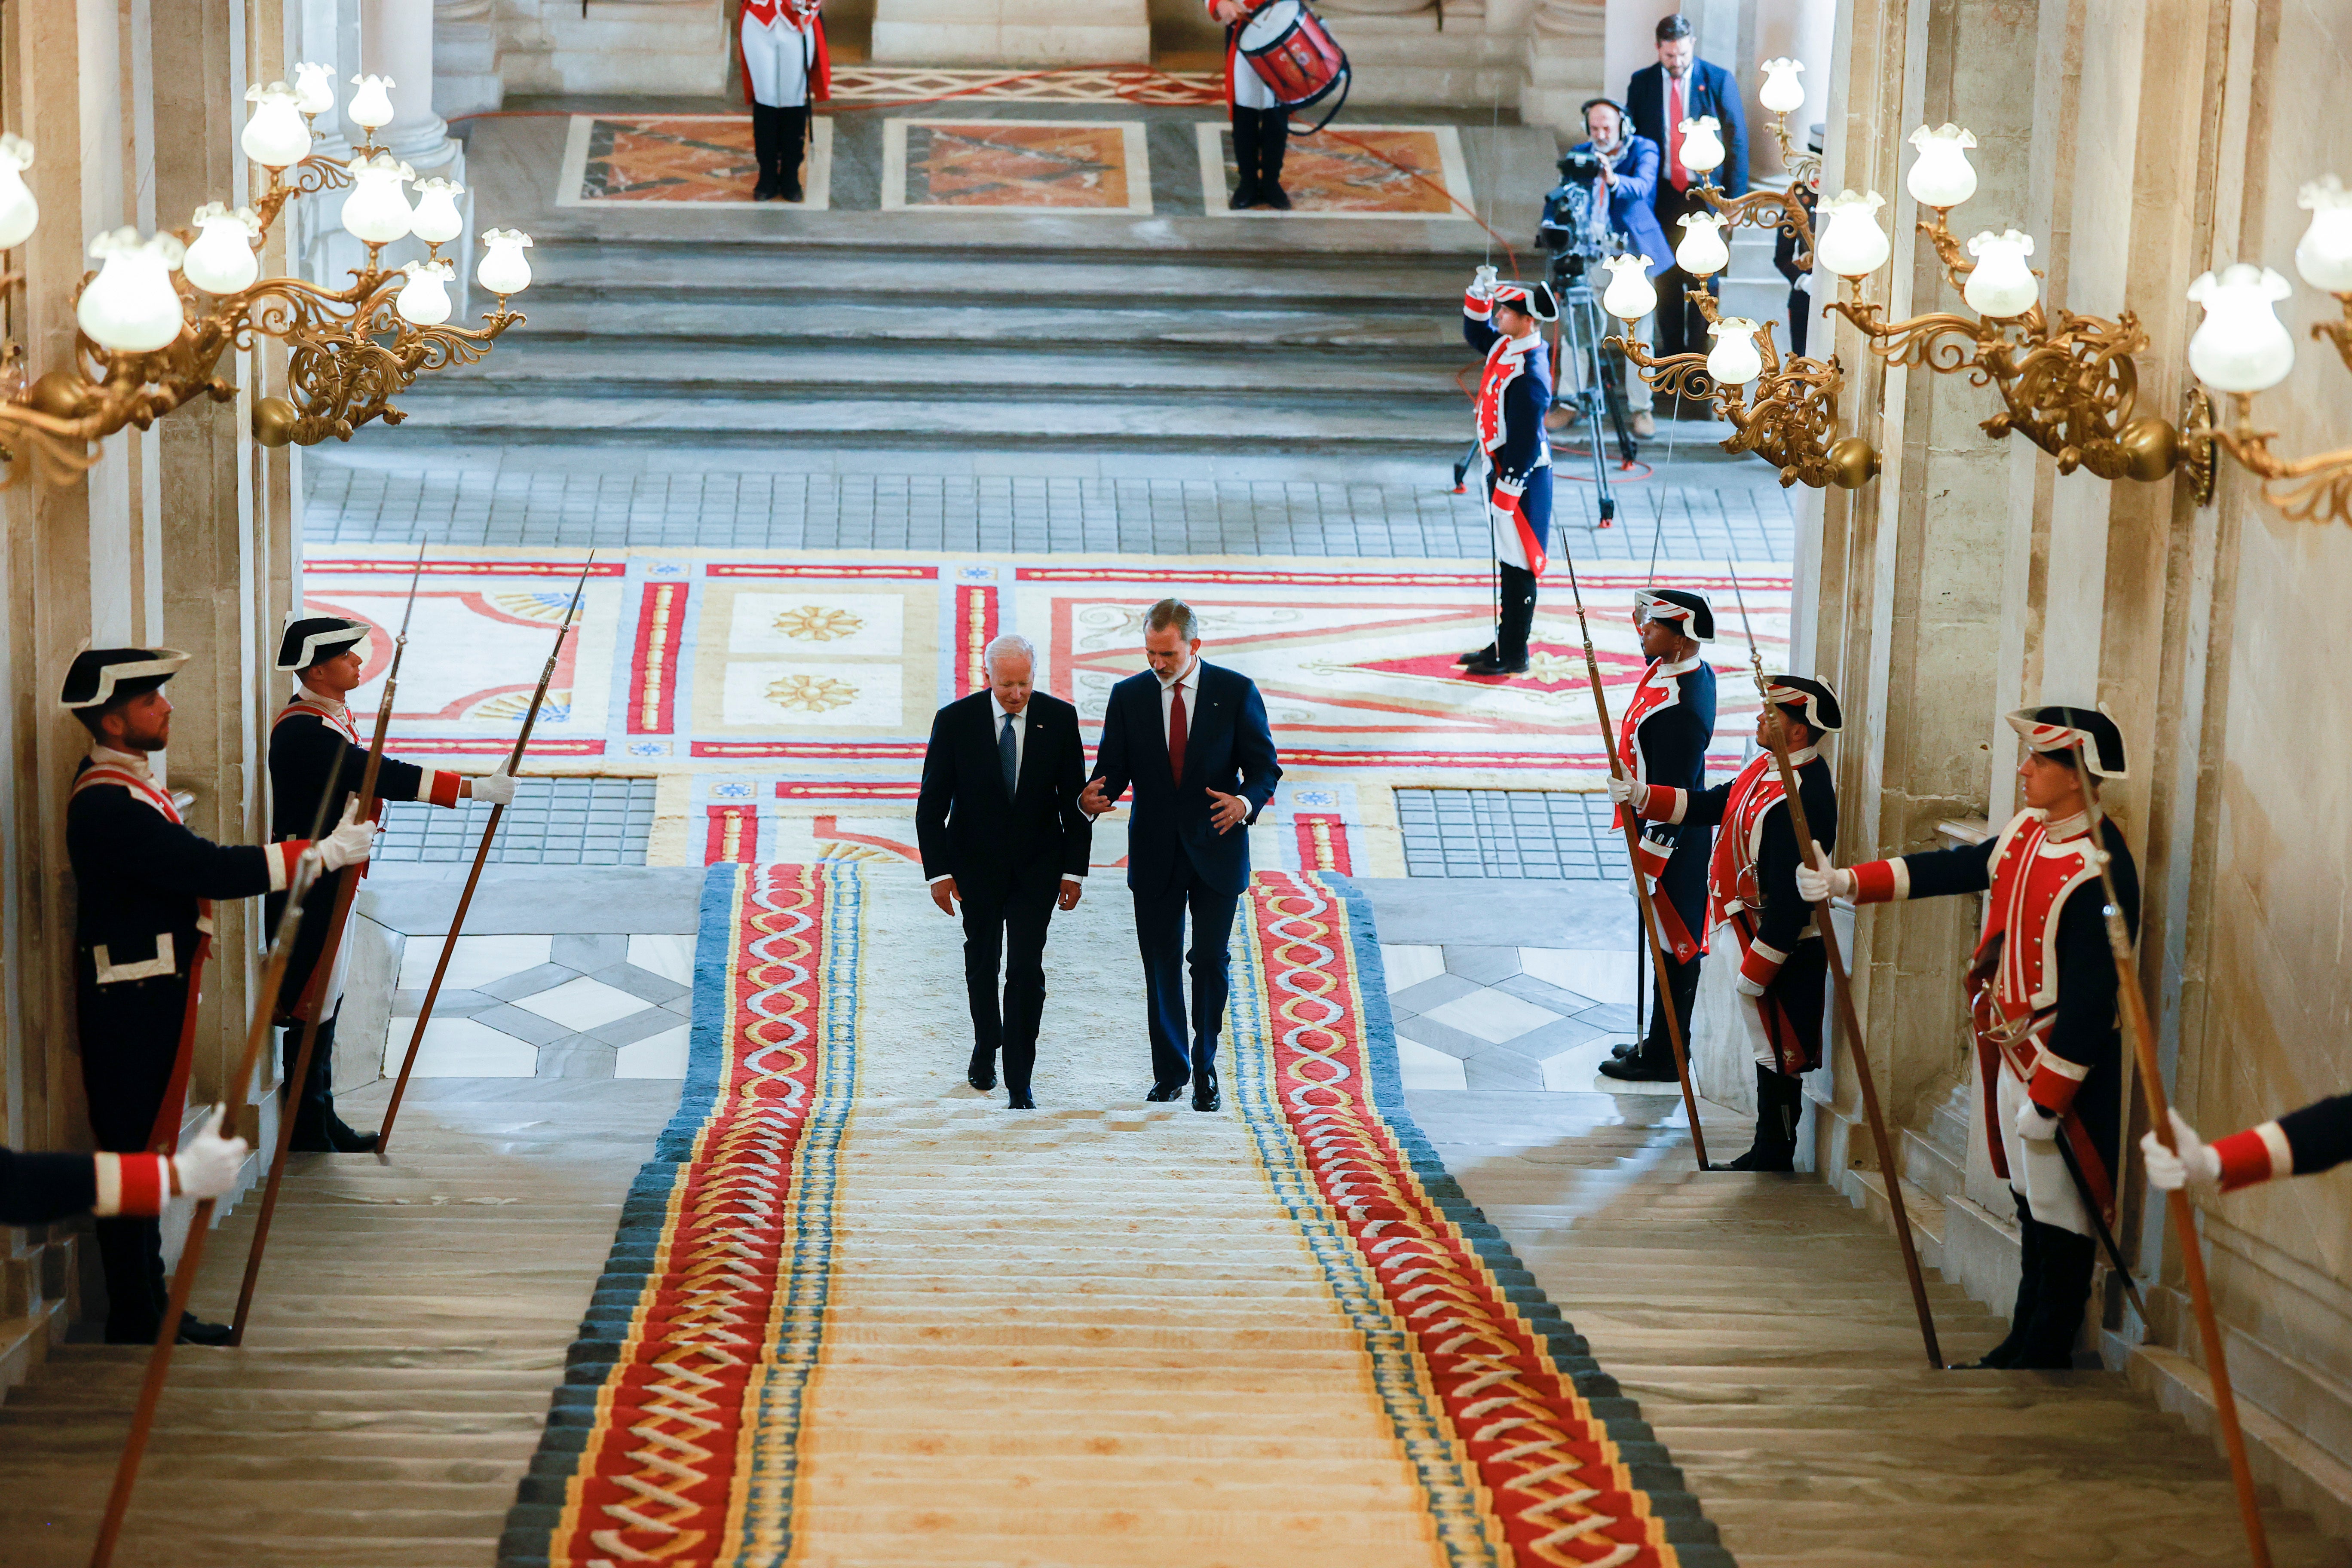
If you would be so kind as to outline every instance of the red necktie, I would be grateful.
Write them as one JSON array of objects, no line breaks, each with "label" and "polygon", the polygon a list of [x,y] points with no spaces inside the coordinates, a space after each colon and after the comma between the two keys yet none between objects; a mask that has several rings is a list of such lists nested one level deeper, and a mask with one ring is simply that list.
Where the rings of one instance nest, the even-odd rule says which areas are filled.
[{"label": "red necktie", "polygon": [[1677,192],[1687,191],[1691,175],[1682,161],[1680,125],[1687,115],[1683,83],[1681,78],[1670,78],[1670,110],[1665,128],[1669,154],[1670,182]]},{"label": "red necktie", "polygon": [[1188,731],[1182,684],[1179,681],[1172,689],[1172,701],[1169,720],[1168,746],[1172,777],[1181,784],[1183,770]]}]

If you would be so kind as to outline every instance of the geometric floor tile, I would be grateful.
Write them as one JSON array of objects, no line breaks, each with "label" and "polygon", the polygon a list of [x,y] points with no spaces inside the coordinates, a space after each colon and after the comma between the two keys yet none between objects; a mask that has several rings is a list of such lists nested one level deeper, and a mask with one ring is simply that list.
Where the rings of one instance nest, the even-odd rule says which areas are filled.
[{"label": "geometric floor tile", "polygon": [[692,984],[695,937],[688,933],[630,936],[626,951],[626,963],[684,986]]},{"label": "geometric floor tile", "polygon": [[552,989],[516,1000],[515,1005],[577,1032],[586,1032],[648,1009],[649,1005],[645,999],[583,975],[571,980]]},{"label": "geometric floor tile", "polygon": [[1522,972],[1559,988],[1602,1003],[1629,1005],[1634,1001],[1636,957],[1632,951],[1521,947],[1518,951]]},{"label": "geometric floor tile", "polygon": [[1381,948],[1386,990],[1391,994],[1446,972],[1444,947],[1433,944],[1383,944]]},{"label": "geometric floor tile", "polygon": [[1399,1063],[1403,1087],[1408,1090],[1461,1090],[1466,1087],[1464,1062],[1401,1036],[1397,1041]]},{"label": "geometric floor tile", "polygon": [[1502,1044],[1559,1021],[1562,1016],[1498,990],[1483,989],[1427,1010],[1423,1016],[1451,1029],[1457,1029],[1489,1044]]},{"label": "geometric floor tile", "polygon": [[[413,1072],[417,1076],[437,1078],[530,1078],[535,1075],[538,1052],[532,1046],[469,1018],[436,1017],[427,1026]],[[387,1077],[398,1075],[409,1031],[397,1027],[395,1020],[384,1070]]]},{"label": "geometric floor tile", "polygon": [[[548,963],[552,938],[546,935],[460,936],[455,944],[441,983],[444,991],[472,990],[507,975],[522,973]],[[427,937],[405,943],[397,985],[400,990],[422,991],[428,986],[444,942]]]},{"label": "geometric floor tile", "polygon": [[[437,1001],[418,1068],[440,1076],[682,1079],[685,1075],[693,942],[691,935],[581,935],[509,934],[459,938]],[[386,1046],[397,1068],[442,945],[440,938],[417,935],[405,942]]]},{"label": "geometric floor tile", "polygon": [[683,1024],[617,1049],[613,1076],[623,1079],[682,1079],[686,1073],[689,1036],[689,1027]]}]

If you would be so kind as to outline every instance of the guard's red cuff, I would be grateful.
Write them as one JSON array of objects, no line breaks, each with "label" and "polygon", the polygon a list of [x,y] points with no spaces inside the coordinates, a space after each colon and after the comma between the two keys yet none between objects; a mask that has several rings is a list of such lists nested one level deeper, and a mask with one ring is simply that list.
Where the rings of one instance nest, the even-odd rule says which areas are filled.
[{"label": "guard's red cuff", "polygon": [[1750,944],[1740,963],[1740,977],[1759,987],[1768,986],[1776,976],[1788,957],[1787,953],[1757,941]]},{"label": "guard's red cuff", "polygon": [[2088,1070],[2087,1067],[2056,1056],[2044,1048],[2038,1057],[2027,1087],[2029,1098],[2038,1106],[2054,1115],[2063,1115],[2067,1112]]},{"label": "guard's red cuff", "polygon": [[1650,785],[1638,815],[1643,819],[1670,824],[1681,824],[1687,807],[1688,792],[1672,786]]},{"label": "guard's red cuff", "polygon": [[1633,858],[1634,868],[1643,876],[1654,879],[1661,876],[1671,857],[1671,847],[1659,844],[1646,837],[1638,838]]},{"label": "guard's red cuff", "polygon": [[1464,305],[1465,314],[1473,320],[1483,322],[1489,321],[1491,314],[1491,300],[1480,299],[1465,291]]},{"label": "guard's red cuff", "polygon": [[1867,863],[1850,868],[1855,882],[1853,900],[1858,903],[1907,900],[1910,890],[1907,863],[1899,858]]},{"label": "guard's red cuff", "polygon": [[285,891],[291,883],[294,868],[302,853],[310,847],[311,841],[289,839],[266,847],[266,853],[269,879],[268,892]]},{"label": "guard's red cuff", "polygon": [[122,1154],[101,1152],[95,1155],[96,1199],[92,1212],[100,1217],[159,1215],[170,1189],[167,1157],[154,1154]]},{"label": "guard's red cuff", "polygon": [[420,784],[420,800],[437,807],[453,808],[457,805],[462,783],[461,775],[455,773],[436,770],[426,773]]},{"label": "guard's red cuff", "polygon": [[2211,1146],[2220,1161],[2221,1191],[2227,1192],[2269,1181],[2278,1176],[2292,1174],[2292,1151],[2278,1122],[2273,1121],[2219,1139]]}]

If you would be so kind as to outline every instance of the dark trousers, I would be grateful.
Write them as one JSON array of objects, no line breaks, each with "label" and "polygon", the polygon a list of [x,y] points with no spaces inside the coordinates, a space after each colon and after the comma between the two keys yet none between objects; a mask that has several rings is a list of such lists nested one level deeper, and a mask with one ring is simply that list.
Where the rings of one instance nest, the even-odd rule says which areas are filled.
[{"label": "dark trousers", "polygon": [[1812,296],[1808,292],[1792,287],[1789,291],[1787,311],[1789,353],[1790,357],[1800,357],[1805,355],[1812,301]]},{"label": "dark trousers", "polygon": [[[1827,994],[1827,951],[1819,937],[1801,938],[1766,991],[1765,1003],[1782,1021],[1799,1056],[1780,1062],[1780,1071],[1794,1074],[1815,1069],[1821,1065]],[[1783,1043],[1784,1053],[1791,1047]],[[1776,1043],[1782,1038],[1776,1031]]]},{"label": "dark trousers", "polygon": [[[1137,933],[1145,973],[1148,1017],[1156,1086],[1186,1084],[1196,1070],[1213,1069],[1229,990],[1229,940],[1240,897],[1210,889],[1180,853],[1179,869],[1169,886],[1156,892],[1134,891]],[[1187,966],[1192,987],[1188,1037],[1184,984]],[[1184,924],[1189,913],[1192,930],[1189,953],[1184,946]]]},{"label": "dark trousers", "polygon": [[[1055,860],[1036,861],[1003,885],[967,884],[959,879],[965,938],[964,955],[969,1004],[973,1025],[972,1066],[991,1062],[1002,1051],[1003,1084],[1012,1095],[1029,1093],[1045,991],[1043,957],[1061,878]],[[1002,995],[998,988],[1002,959]]]},{"label": "dark trousers", "polygon": [[1534,574],[1508,563],[1498,562],[1500,601],[1496,644],[1497,662],[1515,665],[1528,658],[1528,645],[1538,594],[1538,580]]},{"label": "dark trousers", "polygon": [[1231,112],[1240,191],[1246,193],[1279,184],[1288,141],[1288,110],[1285,109],[1254,110],[1235,106]]},{"label": "dark trousers", "polygon": [[[146,1152],[169,1082],[188,995],[186,976],[176,975],[99,986],[86,979],[79,993],[83,1077],[94,1141],[100,1151],[125,1152]],[[157,1218],[113,1217],[94,1222],[108,1297],[106,1337],[110,1342],[152,1342],[168,1300]]]},{"label": "dark trousers", "polygon": [[[1712,346],[1705,319],[1697,308],[1687,301],[1686,291],[1698,285],[1698,280],[1677,267],[1671,267],[1654,280],[1659,299],[1653,352],[1657,357],[1684,353],[1706,354]],[[1678,245],[1684,234],[1679,219],[1689,214],[1712,210],[1694,195],[1675,192],[1662,172],[1654,207],[1670,247]],[[1720,273],[1706,280],[1708,291],[1719,297]]]},{"label": "dark trousers", "polygon": [[331,1086],[333,1052],[337,1017],[331,1016],[320,1023],[306,1082],[297,1087],[295,1078],[303,1028],[299,1022],[281,1030],[281,1112],[293,1118],[290,1148],[295,1151],[320,1152],[330,1148],[330,1133],[337,1120]]},{"label": "dark trousers", "polygon": [[1986,1359],[1993,1364],[2021,1369],[2063,1370],[2069,1368],[2090,1292],[2096,1250],[2094,1239],[2035,1219],[2024,1194],[2012,1189],[2021,1236],[2021,1273],[2009,1335]]},{"label": "dark trousers", "polygon": [[[1704,929],[1706,868],[1713,842],[1710,830],[1685,826],[1657,884],[1680,916],[1686,930],[1696,938]],[[1643,1049],[1659,1061],[1673,1062],[1672,1044],[1664,1014],[1670,996],[1687,1048],[1690,1024],[1703,959],[1696,955],[1686,962],[1676,961],[1668,951],[1662,972],[1654,978],[1650,1026]]]}]

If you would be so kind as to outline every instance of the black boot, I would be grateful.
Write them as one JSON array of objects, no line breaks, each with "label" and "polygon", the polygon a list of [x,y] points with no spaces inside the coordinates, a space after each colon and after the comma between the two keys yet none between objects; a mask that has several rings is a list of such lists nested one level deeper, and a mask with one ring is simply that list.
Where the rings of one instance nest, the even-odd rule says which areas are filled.
[{"label": "black boot", "polygon": [[1793,1172],[1797,1124],[1801,1113],[1801,1081],[1759,1063],[1756,1065],[1758,1113],[1751,1149],[1722,1169],[1754,1172]]},{"label": "black boot", "polygon": [[2033,1306],[2039,1295],[2042,1259],[2042,1235],[2050,1228],[2032,1220],[2030,1205],[2022,1194],[2011,1189],[2021,1230],[2021,1277],[2007,1335],[1973,1364],[1974,1369],[2007,1369],[2013,1365],[2028,1333]]},{"label": "black boot", "polygon": [[281,1115],[292,1118],[289,1151],[297,1152],[332,1152],[331,1124],[332,1101],[328,1088],[331,1071],[332,1022],[321,1023],[306,1080],[298,1084],[296,1075],[304,1026],[299,1023],[286,1027],[281,1034]]},{"label": "black boot", "polygon": [[1257,116],[1253,110],[1237,108],[1232,111],[1231,125],[1235,158],[1237,180],[1236,186],[1229,200],[1229,210],[1239,211],[1256,205],[1260,198],[1258,174],[1258,137]]},{"label": "black boot", "polygon": [[754,102],[751,109],[758,178],[751,195],[754,201],[767,201],[774,198],[779,193],[778,167],[781,144],[780,109]]},{"label": "black boot", "polygon": [[1262,111],[1259,150],[1259,199],[1263,205],[1276,210],[1291,210],[1292,201],[1281,186],[1280,180],[1289,137],[1287,110],[1278,109]]},{"label": "black boot", "polygon": [[96,1220],[94,1226],[108,1299],[104,1339],[110,1344],[152,1344],[156,1338],[168,1296],[162,1261],[159,1222],[153,1217],[113,1217]]},{"label": "black boot", "polygon": [[2093,1238],[2053,1226],[2033,1222],[2041,1232],[2042,1268],[2027,1328],[2010,1365],[2018,1370],[2072,1371],[2075,1344],[2081,1330],[2097,1253]]},{"label": "black boot", "polygon": [[1468,662],[1464,667],[1467,674],[1485,676],[1523,673],[1529,668],[1528,646],[1537,596],[1535,574],[1507,563],[1499,563],[1500,592],[1500,614],[1496,642],[1488,657]]},{"label": "black boot", "polygon": [[808,135],[810,110],[805,104],[774,110],[778,117],[778,143],[776,151],[776,187],[779,199],[792,203],[802,203],[805,197],[800,175]]}]

